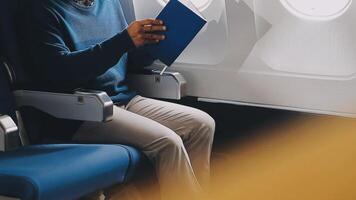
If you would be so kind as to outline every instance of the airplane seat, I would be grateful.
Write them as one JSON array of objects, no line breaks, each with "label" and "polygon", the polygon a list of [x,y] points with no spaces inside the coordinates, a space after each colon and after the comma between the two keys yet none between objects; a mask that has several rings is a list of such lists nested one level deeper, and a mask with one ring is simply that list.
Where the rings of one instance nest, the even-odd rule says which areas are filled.
[{"label": "airplane seat", "polygon": [[[0,113],[0,199],[10,197],[17,199],[32,200],[42,199],[47,200],[56,199],[77,199],[93,191],[117,184],[121,184],[130,181],[140,167],[144,165],[145,160],[140,152],[134,148],[122,145],[68,144],[30,145],[20,137],[22,131],[17,129],[21,122],[16,118],[21,116],[16,111],[25,107],[35,108],[51,116],[64,119],[87,121],[106,122],[111,120],[113,112],[113,103],[105,92],[97,91],[78,91],[71,93],[60,93],[30,90],[28,86],[32,83],[25,70],[21,50],[21,42],[18,31],[17,17],[21,16],[19,12],[20,0],[1,1],[0,10]],[[24,115],[27,119],[31,119],[32,115]],[[23,127],[28,131],[27,126]],[[24,144],[28,146],[20,146]]]},{"label": "airplane seat", "polygon": [[10,116],[15,117],[15,107],[8,77],[8,71],[4,65],[0,63],[0,168],[0,199],[6,197],[27,200],[60,200],[77,199],[91,192],[128,181],[135,172],[137,167],[141,166],[142,158],[140,152],[133,148],[121,145],[69,144],[32,145],[21,147],[17,126]]}]

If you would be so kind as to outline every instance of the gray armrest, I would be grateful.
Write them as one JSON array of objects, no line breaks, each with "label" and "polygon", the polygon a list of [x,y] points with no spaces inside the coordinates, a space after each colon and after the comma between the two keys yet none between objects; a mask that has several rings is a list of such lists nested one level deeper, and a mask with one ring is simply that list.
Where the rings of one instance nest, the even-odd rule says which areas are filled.
[{"label": "gray armrest", "polygon": [[15,99],[17,107],[29,106],[40,110],[55,117],[63,119],[79,120],[83,121],[106,122],[112,120],[113,114],[113,103],[110,98],[105,92],[97,91],[79,91],[71,94],[44,92],[23,90],[19,90],[14,92]]},{"label": "gray armrest", "polygon": [[135,90],[141,95],[148,97],[155,98],[170,99],[179,100],[186,95],[186,88],[187,82],[181,74],[177,72],[165,72],[161,75],[159,71],[153,70],[148,74],[128,74],[128,83],[131,89]]},{"label": "gray armrest", "polygon": [[0,116],[0,152],[2,152],[12,150],[18,147],[19,145],[19,137],[17,125],[15,123],[11,118],[11,117],[4,115],[6,116]]}]

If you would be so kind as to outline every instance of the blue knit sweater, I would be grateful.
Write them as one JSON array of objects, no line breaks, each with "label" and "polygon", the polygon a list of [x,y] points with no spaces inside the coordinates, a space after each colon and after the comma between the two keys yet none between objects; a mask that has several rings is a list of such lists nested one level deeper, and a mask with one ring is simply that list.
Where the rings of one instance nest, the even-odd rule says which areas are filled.
[{"label": "blue knit sweater", "polygon": [[42,85],[47,85],[48,89],[55,88],[68,89],[85,88],[106,91],[114,102],[124,103],[129,101],[136,93],[130,90],[125,83],[127,68],[136,69],[145,65],[151,64],[154,60],[142,49],[135,49],[134,45],[126,30],[127,24],[123,10],[119,0],[96,0],[94,5],[88,8],[79,6],[72,0],[36,0],[33,10],[34,22],[34,27],[32,33],[32,37],[35,41],[32,47],[35,48],[33,58],[34,58],[38,79],[42,81]]}]

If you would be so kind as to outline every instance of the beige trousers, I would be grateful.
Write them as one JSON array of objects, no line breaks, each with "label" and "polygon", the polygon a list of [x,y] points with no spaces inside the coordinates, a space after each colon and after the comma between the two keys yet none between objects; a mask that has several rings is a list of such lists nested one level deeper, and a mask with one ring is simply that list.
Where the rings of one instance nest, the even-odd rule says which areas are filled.
[{"label": "beige trousers", "polygon": [[162,101],[137,96],[127,104],[127,106],[119,107],[115,106],[114,111],[114,117],[113,121],[106,123],[85,122],[75,135],[73,139],[78,142],[95,143],[117,143],[131,145],[139,149],[148,157],[155,167],[161,189],[162,199],[179,199],[198,195],[201,191],[201,187],[207,187],[209,182],[210,170],[210,159],[215,127],[215,122],[209,115],[202,111],[189,107]]}]

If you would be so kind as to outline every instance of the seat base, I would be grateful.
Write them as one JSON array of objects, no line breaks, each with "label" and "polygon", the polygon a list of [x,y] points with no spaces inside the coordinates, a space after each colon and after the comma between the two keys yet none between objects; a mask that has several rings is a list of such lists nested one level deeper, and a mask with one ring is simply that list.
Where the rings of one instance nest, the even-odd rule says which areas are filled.
[{"label": "seat base", "polygon": [[37,199],[42,200],[62,200],[76,199],[91,192],[117,184],[124,183],[134,172],[141,160],[141,154],[133,148],[120,145],[77,145],[67,144],[65,145],[40,145],[25,147],[19,149],[11,152],[0,153],[0,195],[29,200]]}]

